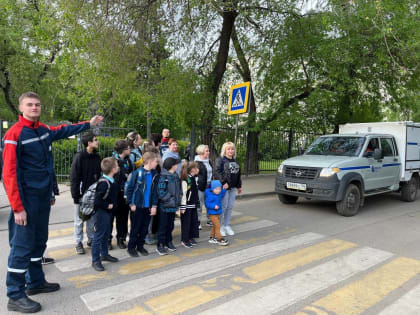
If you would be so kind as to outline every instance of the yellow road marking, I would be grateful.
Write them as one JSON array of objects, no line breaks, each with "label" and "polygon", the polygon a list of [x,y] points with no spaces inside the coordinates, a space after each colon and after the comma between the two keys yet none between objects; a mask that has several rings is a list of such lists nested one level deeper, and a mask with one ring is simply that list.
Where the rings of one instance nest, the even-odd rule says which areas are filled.
[{"label": "yellow road marking", "polygon": [[102,279],[112,279],[113,277],[106,272],[102,272],[100,273],[92,274],[77,276],[69,278],[67,280],[73,283],[75,283],[74,284],[76,288],[80,288],[85,287],[90,285],[95,281]]},{"label": "yellow road marking", "polygon": [[74,229],[72,226],[71,228],[67,228],[54,230],[49,231],[49,235],[48,233],[49,238],[64,236],[66,236],[70,235],[74,233]]},{"label": "yellow road marking", "polygon": [[55,259],[62,259],[77,255],[76,254],[75,251],[74,247],[70,249],[66,249],[52,250],[48,250],[48,255],[46,255]]},{"label": "yellow road marking", "polygon": [[144,309],[136,305],[135,307],[129,310],[125,311],[123,311],[115,313],[108,313],[105,315],[152,315],[152,313],[147,311]]},{"label": "yellow road marking", "polygon": [[321,307],[329,312],[333,312],[337,314],[359,314],[371,307],[381,300],[392,291],[401,286],[410,279],[420,273],[420,261],[403,257],[395,259],[389,263],[370,273],[358,281],[353,282],[342,288],[311,304],[317,307]]},{"label": "yellow road marking", "polygon": [[124,275],[130,275],[139,273],[144,272],[148,270],[156,269],[164,266],[176,263],[182,260],[180,257],[173,255],[169,255],[147,260],[142,260],[126,264],[119,269],[119,274]]},{"label": "yellow road marking", "polygon": [[[295,313],[295,315],[309,315],[307,314],[315,315],[313,314],[320,315],[328,315],[328,312],[326,312],[322,310],[312,306],[306,306],[302,312]],[[305,312],[306,311],[308,312]]]},{"label": "yellow road marking", "polygon": [[255,265],[244,268],[243,271],[247,276],[247,278],[237,277],[233,278],[235,282],[239,282],[256,283],[268,279],[312,262],[317,261],[345,250],[355,247],[356,244],[340,240],[329,240],[297,251],[293,253],[288,254],[264,261]]},{"label": "yellow road marking", "polygon": [[231,220],[231,224],[239,224],[254,221],[258,220],[260,218],[253,216],[239,216],[241,217],[237,217]]},{"label": "yellow road marking", "polygon": [[216,251],[216,249],[208,248],[198,248],[190,251],[191,252],[182,253],[182,256],[187,257],[193,257],[202,255],[212,253]]},{"label": "yellow road marking", "polygon": [[213,291],[209,290],[205,290],[201,287],[197,285],[183,288],[175,291],[168,294],[164,294],[160,296],[148,300],[145,304],[153,310],[157,314],[168,314],[181,313],[198,306],[223,296],[228,294],[233,291],[229,289],[220,289]]}]

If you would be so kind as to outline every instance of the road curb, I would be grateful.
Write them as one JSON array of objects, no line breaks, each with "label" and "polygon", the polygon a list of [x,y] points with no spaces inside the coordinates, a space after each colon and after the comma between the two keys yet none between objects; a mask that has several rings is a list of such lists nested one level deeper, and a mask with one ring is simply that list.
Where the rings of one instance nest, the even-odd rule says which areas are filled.
[{"label": "road curb", "polygon": [[236,195],[236,199],[240,200],[244,200],[251,199],[257,197],[273,195],[277,194],[276,193],[275,191],[269,191],[267,192],[263,192],[255,193]]}]

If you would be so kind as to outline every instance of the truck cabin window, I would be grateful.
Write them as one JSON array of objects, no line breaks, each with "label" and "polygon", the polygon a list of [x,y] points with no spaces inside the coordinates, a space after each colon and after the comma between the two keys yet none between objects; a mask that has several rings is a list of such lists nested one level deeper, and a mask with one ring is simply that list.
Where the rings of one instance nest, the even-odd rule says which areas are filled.
[{"label": "truck cabin window", "polygon": [[308,155],[324,155],[347,156],[358,156],[361,151],[362,147],[364,143],[365,139],[364,137],[348,137],[330,136],[318,138],[308,149],[305,154]]}]

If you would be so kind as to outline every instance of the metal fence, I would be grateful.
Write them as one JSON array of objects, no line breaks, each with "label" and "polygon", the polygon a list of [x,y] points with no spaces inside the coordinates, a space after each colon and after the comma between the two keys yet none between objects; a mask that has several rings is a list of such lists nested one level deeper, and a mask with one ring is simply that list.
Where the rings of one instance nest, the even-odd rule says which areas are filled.
[{"label": "metal fence", "polygon": [[[258,132],[258,174],[271,173],[275,172],[282,161],[290,157],[300,154],[321,134],[297,132],[292,130],[280,129],[265,129]],[[228,141],[234,142],[235,138],[235,129],[226,127],[213,127],[212,141],[210,148],[213,157],[219,153],[223,144]],[[236,144],[236,157],[242,168],[243,174],[248,175],[252,174],[246,166],[245,161],[249,155],[247,154],[248,146],[247,139],[250,133],[245,129],[238,129]],[[193,130],[194,134],[190,137],[194,140],[195,147],[202,142],[203,132],[203,127],[197,125]]]},{"label": "metal fence", "polygon": [[[298,155],[300,151],[306,148],[320,134],[311,134],[282,129],[264,129],[259,132],[258,137],[258,168],[260,174],[275,172],[282,160],[292,156]],[[74,137],[54,142],[53,147],[54,167],[57,178],[59,182],[69,182],[69,176],[72,162],[75,155],[81,148],[80,135]],[[134,122],[130,123],[125,122],[124,126],[109,123],[93,128],[99,139],[99,153],[102,158],[112,154],[115,141],[125,138],[130,131],[142,129],[143,125]],[[235,129],[227,127],[213,127],[213,139],[210,146],[213,156],[219,152],[224,142],[229,141],[234,141],[235,137]],[[237,142],[237,160],[241,165],[244,175],[249,175],[245,162],[249,153],[247,143],[248,131],[244,129],[238,129]],[[202,143],[203,128],[199,126],[194,126],[191,138],[195,148],[198,144]],[[0,120],[0,137],[3,138],[4,134],[14,123],[14,122]],[[180,153],[183,157],[183,148],[180,146]],[[57,125],[53,123],[49,125]]]}]

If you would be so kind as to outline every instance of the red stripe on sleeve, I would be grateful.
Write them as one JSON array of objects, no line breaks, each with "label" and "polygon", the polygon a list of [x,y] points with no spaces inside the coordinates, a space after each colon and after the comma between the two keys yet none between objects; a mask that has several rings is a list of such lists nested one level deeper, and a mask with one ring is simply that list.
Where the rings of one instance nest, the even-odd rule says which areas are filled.
[{"label": "red stripe on sleeve", "polygon": [[24,208],[21,199],[18,186],[17,171],[17,154],[16,154],[18,138],[23,127],[18,123],[6,132],[4,139],[5,141],[3,156],[3,177],[5,189],[11,206],[14,212],[21,212]]}]

